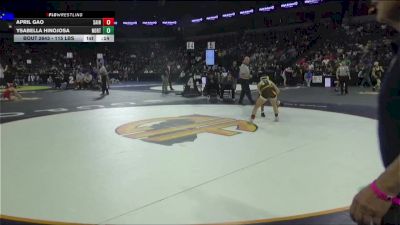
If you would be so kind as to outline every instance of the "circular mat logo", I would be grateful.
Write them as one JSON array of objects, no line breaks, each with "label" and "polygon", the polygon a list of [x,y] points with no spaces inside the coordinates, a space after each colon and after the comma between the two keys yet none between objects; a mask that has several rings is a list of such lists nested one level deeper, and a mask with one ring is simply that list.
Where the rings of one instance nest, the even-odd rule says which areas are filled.
[{"label": "circular mat logo", "polygon": [[[177,143],[188,142],[192,142],[197,138],[197,134],[204,133],[210,133],[225,136],[232,136],[242,133],[238,131],[254,132],[257,130],[257,126],[247,121],[234,119],[200,115],[187,115],[189,116],[167,117],[144,120],[128,123],[121,126],[116,129],[116,133],[128,138],[137,139],[147,142],[170,146]],[[237,131],[225,130],[231,127],[236,127]]]}]

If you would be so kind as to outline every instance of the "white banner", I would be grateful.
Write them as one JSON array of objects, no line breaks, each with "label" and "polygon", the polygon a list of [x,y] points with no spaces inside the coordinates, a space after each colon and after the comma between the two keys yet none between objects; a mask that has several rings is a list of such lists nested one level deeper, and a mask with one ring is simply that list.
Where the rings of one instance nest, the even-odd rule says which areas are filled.
[{"label": "white banner", "polygon": [[325,87],[331,87],[331,78],[327,77],[326,79],[325,77]]},{"label": "white banner", "polygon": [[194,42],[187,42],[187,49],[190,50],[194,50]]},{"label": "white banner", "polygon": [[322,84],[323,82],[323,77],[321,76],[313,76],[312,81],[312,83],[318,83]]},{"label": "white banner", "polygon": [[207,49],[215,49],[215,42],[208,42],[207,45]]}]

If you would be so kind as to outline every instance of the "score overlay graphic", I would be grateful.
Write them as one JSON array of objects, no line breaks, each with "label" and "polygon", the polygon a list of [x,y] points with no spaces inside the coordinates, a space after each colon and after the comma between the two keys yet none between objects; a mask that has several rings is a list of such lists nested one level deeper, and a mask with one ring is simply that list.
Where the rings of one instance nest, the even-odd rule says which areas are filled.
[{"label": "score overlay graphic", "polygon": [[114,42],[114,33],[115,29],[114,24],[114,12],[106,12],[98,11],[96,12],[32,12],[16,13],[14,24],[14,42]]}]

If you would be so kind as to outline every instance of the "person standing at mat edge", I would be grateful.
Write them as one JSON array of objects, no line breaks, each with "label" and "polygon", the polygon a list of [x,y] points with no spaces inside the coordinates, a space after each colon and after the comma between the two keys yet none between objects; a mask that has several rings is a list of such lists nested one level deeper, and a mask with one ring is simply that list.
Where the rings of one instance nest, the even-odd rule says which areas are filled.
[{"label": "person standing at mat edge", "polygon": [[239,69],[239,75],[241,87],[241,91],[239,100],[239,104],[242,104],[243,102],[244,95],[246,94],[246,95],[251,103],[252,104],[254,104],[254,100],[252,99],[251,90],[250,92],[249,82],[251,78],[250,71],[249,67],[250,59],[247,55],[244,59],[242,64]]},{"label": "person standing at mat edge", "polygon": [[99,75],[101,76],[102,90],[102,94],[103,96],[106,92],[106,94],[109,95],[109,78],[108,73],[104,65],[101,65],[99,71]]},{"label": "person standing at mat edge", "polygon": [[379,62],[374,62],[374,65],[372,69],[372,76],[375,80],[376,81],[376,85],[373,87],[373,91],[379,91],[381,87],[381,85],[382,75],[384,71],[382,67],[382,66],[379,65]]},{"label": "person standing at mat edge", "polygon": [[167,63],[166,71],[165,71],[167,79],[167,81],[169,85],[171,91],[173,91],[174,90],[172,86],[172,80],[171,67],[171,63]]},{"label": "person standing at mat edge", "polygon": [[[381,156],[386,169],[379,177],[368,186],[361,190],[354,198],[350,210],[351,218],[358,223],[363,225],[400,224],[400,38],[392,44],[394,56],[388,69],[386,72],[379,98],[378,122]],[[393,26],[396,30],[400,31],[400,1],[386,1],[382,0],[376,2],[377,20]]]},{"label": "person standing at mat edge", "polygon": [[162,83],[162,94],[168,94],[168,85],[169,79],[170,67],[171,66],[167,65],[165,70],[163,74],[161,75]]},{"label": "person standing at mat edge", "polygon": [[351,79],[349,67],[343,62],[341,62],[336,72],[336,77],[339,82],[341,93],[341,95],[346,94],[348,94],[348,86],[349,82]]},{"label": "person standing at mat edge", "polygon": [[4,76],[4,69],[1,63],[0,64],[0,86],[1,88],[5,86],[4,84],[3,86]]}]

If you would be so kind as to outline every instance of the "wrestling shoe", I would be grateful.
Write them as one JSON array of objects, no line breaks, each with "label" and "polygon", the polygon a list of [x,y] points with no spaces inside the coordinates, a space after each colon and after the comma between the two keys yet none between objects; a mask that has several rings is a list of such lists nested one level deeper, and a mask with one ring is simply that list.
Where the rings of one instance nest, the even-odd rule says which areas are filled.
[{"label": "wrestling shoe", "polygon": [[261,117],[265,117],[264,118],[266,117],[264,112],[261,112]]},{"label": "wrestling shoe", "polygon": [[251,117],[249,121],[250,123],[254,123],[255,115],[251,115]]}]

